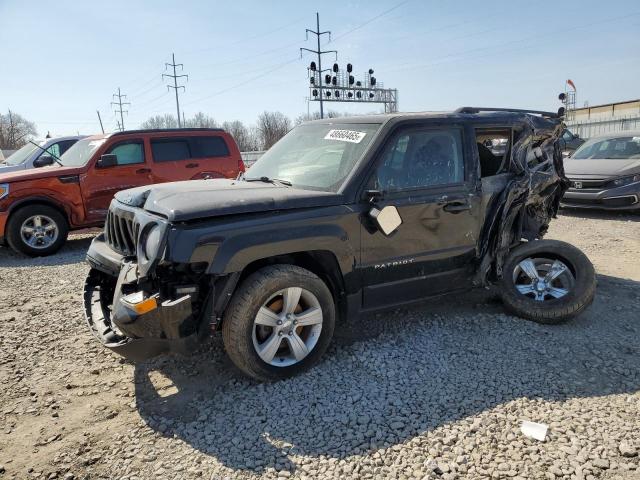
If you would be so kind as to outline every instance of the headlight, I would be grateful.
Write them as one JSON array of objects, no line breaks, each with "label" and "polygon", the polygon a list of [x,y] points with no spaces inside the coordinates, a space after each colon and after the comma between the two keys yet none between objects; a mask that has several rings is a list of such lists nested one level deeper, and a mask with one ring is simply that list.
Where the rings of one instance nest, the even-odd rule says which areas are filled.
[{"label": "headlight", "polygon": [[160,247],[162,238],[161,237],[162,228],[155,224],[148,228],[144,236],[143,245],[143,253],[146,260],[150,261],[155,259],[159,252]]},{"label": "headlight", "polygon": [[611,185],[617,187],[628,185],[632,183],[639,182],[640,182],[640,174],[637,175],[622,177],[614,180],[610,182]]},{"label": "headlight", "polygon": [[3,199],[4,197],[8,196],[9,192],[9,184],[5,184],[7,183],[3,184],[0,184],[0,199]]}]

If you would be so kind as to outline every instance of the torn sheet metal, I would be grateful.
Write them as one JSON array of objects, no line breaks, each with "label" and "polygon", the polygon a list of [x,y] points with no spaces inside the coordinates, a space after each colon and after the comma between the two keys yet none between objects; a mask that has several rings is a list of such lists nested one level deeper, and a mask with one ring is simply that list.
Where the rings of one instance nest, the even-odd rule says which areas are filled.
[{"label": "torn sheet metal", "polygon": [[515,141],[511,153],[509,171],[514,174],[488,213],[481,237],[479,254],[481,263],[476,283],[485,284],[501,278],[503,264],[511,248],[522,239],[529,241],[542,238],[547,231],[550,220],[556,216],[562,196],[569,186],[569,182],[565,175],[559,143],[559,139],[565,127],[561,120],[539,116],[526,115],[523,129],[515,133]]}]

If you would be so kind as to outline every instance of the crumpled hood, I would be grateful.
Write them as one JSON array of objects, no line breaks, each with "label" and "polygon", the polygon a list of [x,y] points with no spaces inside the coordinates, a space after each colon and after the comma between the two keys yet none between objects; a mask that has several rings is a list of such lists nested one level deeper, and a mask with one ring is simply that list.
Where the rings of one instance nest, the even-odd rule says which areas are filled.
[{"label": "crumpled hood", "polygon": [[9,183],[45,178],[56,177],[66,175],[77,175],[83,171],[83,167],[63,167],[56,164],[56,165],[37,168],[25,169],[14,171],[10,171],[6,173],[0,167],[0,183]]},{"label": "crumpled hood", "polygon": [[140,187],[119,192],[115,197],[119,202],[136,207],[142,207],[148,211],[165,217],[170,221],[186,221],[224,215],[261,212],[274,210],[338,205],[343,203],[343,196],[336,193],[307,190],[261,182],[251,182],[221,179],[211,179],[176,182]]},{"label": "crumpled hood", "polygon": [[573,159],[569,158],[564,160],[565,171],[568,177],[574,178],[591,176],[604,177],[615,177],[640,173],[640,159]]}]

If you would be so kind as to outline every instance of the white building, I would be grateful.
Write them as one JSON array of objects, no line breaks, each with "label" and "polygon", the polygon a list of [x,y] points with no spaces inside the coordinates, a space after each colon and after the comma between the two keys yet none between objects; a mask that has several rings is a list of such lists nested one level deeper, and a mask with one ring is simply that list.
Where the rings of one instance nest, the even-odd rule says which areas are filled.
[{"label": "white building", "polygon": [[570,130],[584,138],[589,138],[603,134],[617,132],[627,130],[640,130],[640,100],[630,100],[621,102],[590,106],[576,109],[573,112],[572,118],[566,122]]}]

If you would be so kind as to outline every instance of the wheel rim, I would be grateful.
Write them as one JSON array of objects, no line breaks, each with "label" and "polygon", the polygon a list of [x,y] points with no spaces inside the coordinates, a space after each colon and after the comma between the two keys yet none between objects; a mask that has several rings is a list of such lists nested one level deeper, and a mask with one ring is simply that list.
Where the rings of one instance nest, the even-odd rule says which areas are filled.
[{"label": "wheel rim", "polygon": [[252,335],[254,348],[262,360],[269,365],[280,367],[285,367],[293,365],[303,360],[309,355],[316,345],[319,339],[323,321],[323,316],[321,306],[315,295],[307,290],[297,287],[290,287],[274,293],[260,308],[255,316]]},{"label": "wheel rim", "polygon": [[540,302],[548,301],[558,299],[566,296],[573,289],[575,282],[575,276],[565,263],[557,259],[529,257],[524,259],[517,264],[513,273],[513,281],[515,286],[519,293]]},{"label": "wheel rim", "polygon": [[44,249],[54,244],[58,237],[59,233],[58,227],[53,219],[45,215],[33,215],[25,220],[22,224],[20,230],[21,240],[27,245],[36,249]]}]

